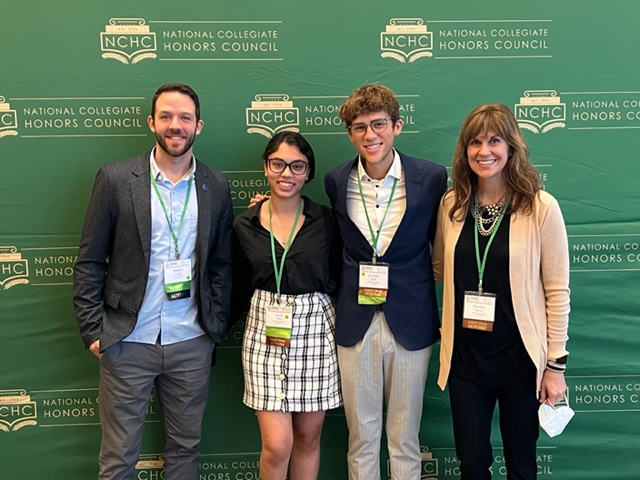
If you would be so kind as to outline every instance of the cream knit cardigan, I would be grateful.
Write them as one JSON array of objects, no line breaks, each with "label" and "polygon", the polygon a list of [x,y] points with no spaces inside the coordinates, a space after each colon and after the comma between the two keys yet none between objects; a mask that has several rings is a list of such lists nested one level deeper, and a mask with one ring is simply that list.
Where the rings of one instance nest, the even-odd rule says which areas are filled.
[{"label": "cream knit cardigan", "polygon": [[[527,351],[537,368],[537,388],[539,392],[547,361],[567,355],[566,346],[570,305],[568,240],[561,211],[555,198],[543,190],[537,194],[531,215],[512,214],[510,218],[509,257],[510,282],[516,322]],[[444,390],[450,371],[454,337],[454,251],[464,222],[449,219],[449,211],[453,203],[453,192],[449,191],[442,198],[438,215],[438,223],[433,252],[433,265],[436,282],[443,281],[443,289],[439,385]],[[477,268],[474,263],[467,268]]]}]

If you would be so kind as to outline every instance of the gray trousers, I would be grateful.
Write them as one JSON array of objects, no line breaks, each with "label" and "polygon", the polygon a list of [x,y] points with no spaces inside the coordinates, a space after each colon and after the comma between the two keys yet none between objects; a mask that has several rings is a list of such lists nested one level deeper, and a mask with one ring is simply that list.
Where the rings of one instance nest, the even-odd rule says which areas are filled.
[{"label": "gray trousers", "polygon": [[143,429],[152,386],[155,384],[158,397],[164,418],[165,443],[163,452],[165,480],[197,480],[199,468],[199,444],[201,436],[202,420],[207,400],[211,360],[214,342],[205,335],[190,340],[170,345],[153,345],[129,342],[120,342],[106,349],[100,361],[99,411],[102,430],[102,439],[99,461],[100,465],[99,480],[132,480],[136,479],[135,468],[140,453]]},{"label": "gray trousers", "polygon": [[427,371],[432,347],[414,351],[406,350],[394,337],[388,326],[383,312],[376,312],[370,326],[362,340],[353,347],[337,346],[345,413],[349,433],[348,462],[349,480],[381,480],[380,454],[384,407],[386,406],[386,428],[390,475],[391,480],[419,480],[421,476],[421,459],[419,436]]}]

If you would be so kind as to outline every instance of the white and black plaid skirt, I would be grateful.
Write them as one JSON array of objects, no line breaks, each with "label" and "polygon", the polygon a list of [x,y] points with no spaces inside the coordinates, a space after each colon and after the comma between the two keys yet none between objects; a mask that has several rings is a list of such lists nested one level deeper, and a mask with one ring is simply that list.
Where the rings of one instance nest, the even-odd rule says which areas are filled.
[{"label": "white and black plaid skirt", "polygon": [[265,334],[265,322],[267,307],[276,303],[276,293],[255,289],[246,321],[242,350],[242,360],[245,384],[243,402],[248,406],[256,410],[291,412],[309,412],[322,411],[338,407],[342,404],[335,340],[335,306],[329,295],[317,292],[298,295],[282,295],[282,301],[293,307],[293,319],[290,345],[286,347],[267,345]]}]

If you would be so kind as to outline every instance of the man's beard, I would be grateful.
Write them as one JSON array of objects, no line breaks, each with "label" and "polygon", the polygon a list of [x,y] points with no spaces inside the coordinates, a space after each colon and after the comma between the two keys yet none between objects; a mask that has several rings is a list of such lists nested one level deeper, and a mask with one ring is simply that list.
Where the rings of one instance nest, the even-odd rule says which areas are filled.
[{"label": "man's beard", "polygon": [[193,144],[195,139],[195,135],[187,136],[186,141],[183,148],[178,149],[169,147],[166,140],[164,136],[157,132],[155,133],[157,144],[167,153],[173,157],[179,157],[183,155],[191,148]]}]

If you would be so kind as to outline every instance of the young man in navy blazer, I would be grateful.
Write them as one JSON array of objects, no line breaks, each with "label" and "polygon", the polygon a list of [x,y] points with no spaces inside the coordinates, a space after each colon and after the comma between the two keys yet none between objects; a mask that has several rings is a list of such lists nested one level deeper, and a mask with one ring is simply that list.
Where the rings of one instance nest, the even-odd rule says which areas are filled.
[{"label": "young man in navy blazer", "polygon": [[383,418],[383,405],[386,405],[386,428],[392,480],[419,480],[421,467],[419,433],[428,364],[433,344],[439,339],[438,312],[431,261],[431,244],[434,237],[438,205],[447,185],[447,174],[445,168],[431,162],[407,156],[394,149],[393,144],[403,125],[397,100],[392,91],[382,85],[370,84],[356,89],[341,106],[340,116],[359,155],[326,173],[325,188],[335,213],[344,243],[342,270],[337,307],[336,336],[346,418],[349,431],[348,467],[350,480],[380,480],[380,446]]}]

